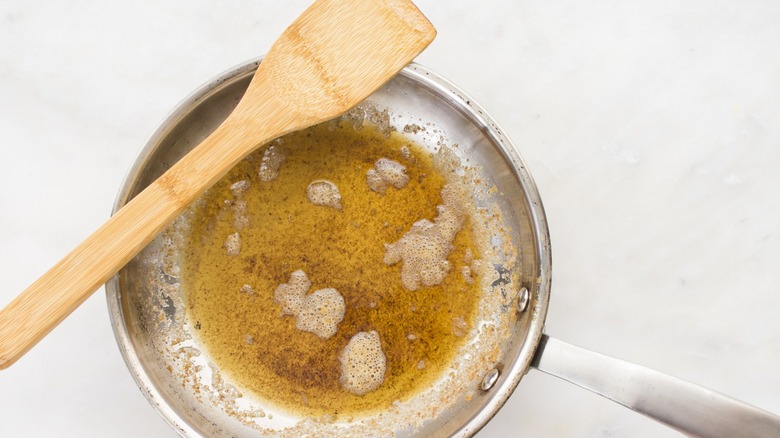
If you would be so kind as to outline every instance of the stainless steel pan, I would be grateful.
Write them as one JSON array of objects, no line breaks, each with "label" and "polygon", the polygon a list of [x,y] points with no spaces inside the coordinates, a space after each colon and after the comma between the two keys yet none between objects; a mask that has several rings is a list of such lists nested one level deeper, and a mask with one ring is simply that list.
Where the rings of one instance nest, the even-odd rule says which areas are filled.
[{"label": "stainless steel pan", "polygon": [[[551,283],[551,259],[549,235],[542,203],[531,176],[511,143],[480,106],[455,86],[419,65],[411,65],[365,102],[366,107],[389,111],[391,124],[398,129],[411,122],[430,127],[415,139],[433,151],[442,143],[451,148],[460,159],[477,168],[481,179],[498,190],[475,193],[476,205],[497,210],[508,235],[492,236],[510,249],[488,261],[496,268],[489,286],[484,288],[482,322],[453,365],[452,379],[442,379],[428,394],[400,404],[373,418],[356,419],[352,422],[295,418],[245,394],[224,378],[189,330],[184,307],[184,291],[178,280],[176,226],[186,226],[186,216],[148,247],[107,284],[108,304],[117,341],[131,373],[148,400],[182,436],[253,436],[264,433],[282,435],[313,434],[470,436],[484,426],[507,400],[529,368],[535,368],[582,386],[692,436],[780,436],[780,417],[700,387],[648,369],[572,346],[543,334]],[[118,196],[115,209],[120,208],[209,133],[229,114],[242,94],[260,60],[238,66],[206,84],[178,106],[149,141],[130,172]]]}]

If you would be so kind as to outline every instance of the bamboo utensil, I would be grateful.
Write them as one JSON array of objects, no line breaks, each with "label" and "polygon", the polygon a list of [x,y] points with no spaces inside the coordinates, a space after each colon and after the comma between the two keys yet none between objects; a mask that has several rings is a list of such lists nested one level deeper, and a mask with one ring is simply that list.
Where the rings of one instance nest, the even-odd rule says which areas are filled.
[{"label": "bamboo utensil", "polygon": [[318,0],[293,22],[273,45],[258,69],[247,91],[232,114],[205,140],[112,217],[101,227],[0,311],[0,369],[7,368],[22,356],[139,252],[192,202],[255,148],[279,136],[332,118],[350,109],[386,82],[423,50],[435,37],[435,29],[409,0]]}]

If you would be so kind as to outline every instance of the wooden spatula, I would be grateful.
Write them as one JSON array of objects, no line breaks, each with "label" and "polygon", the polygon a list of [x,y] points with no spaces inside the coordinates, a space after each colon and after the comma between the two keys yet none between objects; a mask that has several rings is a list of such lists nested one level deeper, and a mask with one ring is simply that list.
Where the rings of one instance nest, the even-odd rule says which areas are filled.
[{"label": "wooden spatula", "polygon": [[387,81],[424,49],[435,37],[435,29],[409,0],[317,0],[281,36],[266,55],[238,106],[222,125],[197,147],[119,211],[106,223],[10,303],[0,314],[0,369],[6,368],[22,356],[97,289],[117,272],[197,198],[243,158],[259,146],[279,136],[333,118],[353,107]]}]

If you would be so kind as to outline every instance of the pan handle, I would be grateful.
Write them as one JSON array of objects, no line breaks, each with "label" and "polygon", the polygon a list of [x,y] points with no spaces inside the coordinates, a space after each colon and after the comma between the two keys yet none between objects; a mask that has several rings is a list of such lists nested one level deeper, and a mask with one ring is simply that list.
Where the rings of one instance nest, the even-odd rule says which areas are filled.
[{"label": "pan handle", "polygon": [[565,380],[596,393],[667,425],[689,436],[706,437],[780,437],[780,417],[713,391],[654,370],[588,350],[543,335],[531,366],[543,372]]}]

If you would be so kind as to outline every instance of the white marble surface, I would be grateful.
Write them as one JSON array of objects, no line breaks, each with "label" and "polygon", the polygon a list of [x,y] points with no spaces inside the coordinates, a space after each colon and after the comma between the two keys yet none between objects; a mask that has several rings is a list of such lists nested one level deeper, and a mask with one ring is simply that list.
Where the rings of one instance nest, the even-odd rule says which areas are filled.
[{"label": "white marble surface", "polygon": [[[439,29],[438,39],[418,60],[463,87],[494,116],[518,147],[534,175],[544,199],[552,234],[554,277],[547,332],[566,341],[656,368],[780,413],[780,104],[780,3],[769,1],[500,1],[484,2],[419,0],[419,5]],[[5,304],[106,219],[121,181],[137,153],[166,113],[191,90],[226,68],[262,53],[308,1],[166,1],[109,2],[82,0],[60,2],[0,1],[0,243],[0,306]],[[170,437],[175,436],[137,390],[115,346],[102,290],[91,298],[26,357],[0,375],[0,436],[57,436]],[[481,436],[656,437],[677,435],[644,417],[542,373],[531,371],[498,416],[482,431]]]}]

